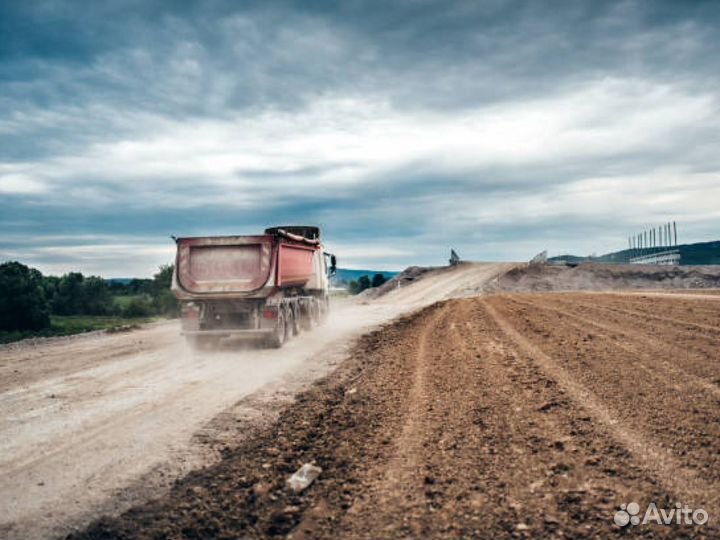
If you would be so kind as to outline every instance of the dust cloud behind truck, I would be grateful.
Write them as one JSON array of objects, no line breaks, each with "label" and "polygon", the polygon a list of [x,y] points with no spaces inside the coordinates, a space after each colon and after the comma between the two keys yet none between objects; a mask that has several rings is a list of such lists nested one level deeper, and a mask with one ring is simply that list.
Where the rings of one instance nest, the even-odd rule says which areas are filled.
[{"label": "dust cloud behind truck", "polygon": [[303,329],[308,330],[325,319],[329,311],[329,276],[335,272],[336,265],[335,256],[325,251],[321,243],[319,228],[310,226],[288,226],[265,229],[264,234],[249,236],[223,236],[178,238],[175,268],[172,283],[172,291],[181,303],[182,332],[190,345],[196,348],[210,348],[226,337],[244,338],[278,348]]}]

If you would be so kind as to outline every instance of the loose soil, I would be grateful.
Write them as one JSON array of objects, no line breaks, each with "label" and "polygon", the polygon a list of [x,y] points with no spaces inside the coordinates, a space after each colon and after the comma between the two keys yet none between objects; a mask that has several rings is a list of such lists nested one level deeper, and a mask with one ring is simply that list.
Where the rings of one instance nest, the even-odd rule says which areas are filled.
[{"label": "loose soil", "polygon": [[720,266],[691,266],[621,265],[586,263],[574,267],[540,264],[531,264],[517,265],[492,282],[476,288],[474,292],[489,292],[508,291],[517,292],[540,291],[622,290],[655,289],[697,289],[720,288]]},{"label": "loose soil", "polygon": [[[229,444],[219,463],[188,475],[163,496],[115,518],[101,518],[71,539],[144,538],[603,538],[619,536],[650,538],[718,538],[720,503],[720,362],[720,302],[700,298],[626,294],[571,293],[567,294],[503,294],[437,303],[364,336],[336,371],[317,382],[281,412],[276,422],[253,428],[234,445]],[[642,525],[621,529],[612,522],[615,511],[630,501],[671,509],[677,502],[708,511],[711,521],[704,525]],[[285,480],[307,461],[322,467],[321,476],[302,494],[291,493],[285,486]]]}]

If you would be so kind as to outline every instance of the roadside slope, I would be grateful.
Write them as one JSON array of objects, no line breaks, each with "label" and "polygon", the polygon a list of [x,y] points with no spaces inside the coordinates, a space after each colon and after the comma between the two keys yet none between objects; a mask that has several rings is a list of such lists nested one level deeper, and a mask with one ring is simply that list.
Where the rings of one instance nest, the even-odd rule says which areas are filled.
[{"label": "roadside slope", "polygon": [[438,268],[423,273],[415,280],[407,284],[400,282],[374,301],[379,304],[386,304],[416,307],[447,299],[473,295],[487,288],[492,287],[495,282],[508,272],[518,267],[518,263],[478,263],[464,262],[458,265]]},{"label": "roadside slope", "polygon": [[674,266],[585,263],[574,267],[541,264],[535,265],[522,264],[510,269],[493,282],[476,288],[476,292],[499,292],[556,291],[658,289],[697,289],[720,288],[720,266]]}]

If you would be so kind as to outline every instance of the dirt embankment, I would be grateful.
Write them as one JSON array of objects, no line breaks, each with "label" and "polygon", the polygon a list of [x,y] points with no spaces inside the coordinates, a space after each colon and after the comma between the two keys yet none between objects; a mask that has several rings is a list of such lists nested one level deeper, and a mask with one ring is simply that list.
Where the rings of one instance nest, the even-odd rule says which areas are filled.
[{"label": "dirt embankment", "polygon": [[420,279],[429,272],[440,269],[436,267],[430,267],[410,266],[380,286],[365,290],[361,294],[367,298],[377,298],[386,294],[394,290],[409,286],[416,281]]},{"label": "dirt embankment", "polygon": [[681,266],[585,264],[574,267],[542,264],[512,263],[490,265],[496,275],[490,275],[484,271],[482,263],[471,263],[463,262],[456,266],[448,267],[410,267],[380,287],[365,291],[364,297],[378,299],[391,294],[399,299],[413,291],[431,290],[436,284],[445,290],[441,298],[451,298],[475,296],[486,293],[505,292],[645,290],[695,290],[720,289],[720,266]]},{"label": "dirt embankment", "polygon": [[585,264],[574,267],[546,265],[526,265],[517,266],[504,274],[497,280],[477,290],[477,292],[487,292],[510,291],[516,292],[541,291],[621,290],[636,289],[697,289],[720,288],[720,266],[675,266],[637,265]]},{"label": "dirt embankment", "polygon": [[[102,519],[72,538],[255,538],[287,536],[294,538],[601,538],[619,535],[612,517],[622,504],[655,502],[659,508],[673,508],[676,502],[707,510],[712,519],[705,525],[636,525],[619,531],[635,538],[716,538],[720,533],[716,520],[720,509],[720,366],[718,362],[720,301],[585,293],[562,295],[501,295],[439,303],[364,337],[338,371],[318,383],[281,414],[278,423],[259,429],[226,453],[221,463],[182,479],[167,496],[135,508],[117,519]],[[323,469],[319,478],[304,494],[291,494],[284,480],[302,464],[313,461]]]}]

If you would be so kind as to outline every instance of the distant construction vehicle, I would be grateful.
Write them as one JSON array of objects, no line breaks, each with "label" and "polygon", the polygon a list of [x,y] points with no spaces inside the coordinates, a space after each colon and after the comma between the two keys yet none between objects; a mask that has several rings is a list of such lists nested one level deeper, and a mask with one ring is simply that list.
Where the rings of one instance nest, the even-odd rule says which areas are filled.
[{"label": "distant construction vehicle", "polygon": [[449,261],[449,266],[454,266],[460,263],[461,259],[454,249],[451,248],[451,253]]},{"label": "distant construction vehicle", "polygon": [[323,320],[329,312],[329,278],[336,270],[336,256],[325,252],[320,240],[320,228],[311,226],[268,227],[262,235],[176,238],[177,254],[171,289],[181,303],[182,332],[190,345],[196,348],[209,348],[217,344],[223,337],[236,337],[258,341],[272,347],[278,347],[303,329],[309,329]]}]

